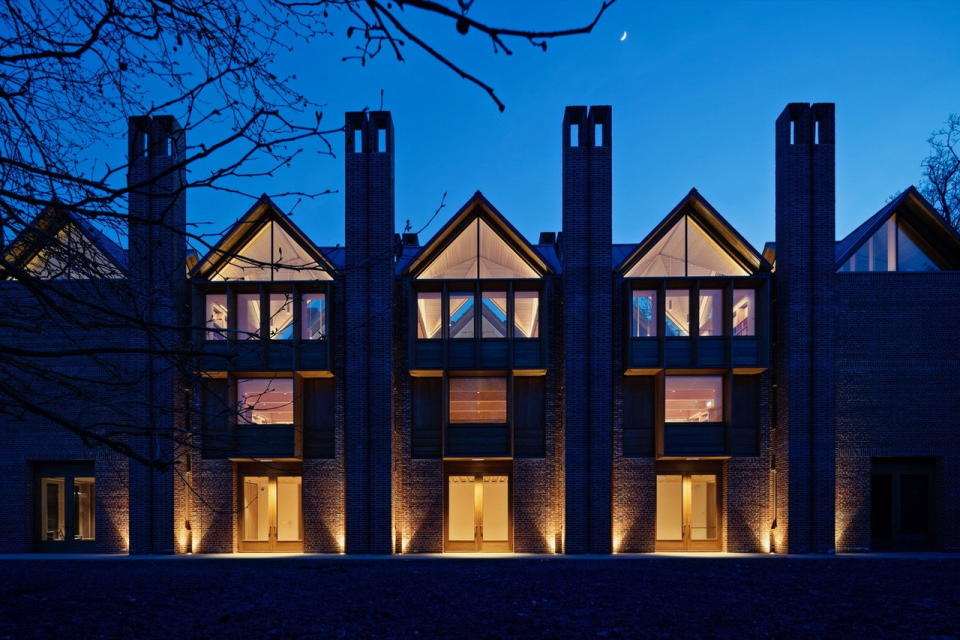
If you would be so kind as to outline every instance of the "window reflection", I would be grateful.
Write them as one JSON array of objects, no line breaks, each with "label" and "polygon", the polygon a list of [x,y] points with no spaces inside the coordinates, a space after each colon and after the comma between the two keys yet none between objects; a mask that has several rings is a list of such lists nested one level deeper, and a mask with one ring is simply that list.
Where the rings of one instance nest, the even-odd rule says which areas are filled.
[{"label": "window reflection", "polygon": [[667,290],[665,298],[665,336],[682,337],[689,336],[689,301],[690,295],[688,290]]},{"label": "window reflection", "polygon": [[209,294],[205,296],[205,325],[207,329],[205,335],[207,340],[223,340],[227,339],[228,317],[227,298],[225,294]]},{"label": "window reflection", "polygon": [[755,291],[751,289],[741,290],[742,289],[734,290],[733,307],[732,334],[735,336],[754,336],[756,331]]},{"label": "window reflection", "polygon": [[271,293],[269,296],[269,338],[275,340],[288,340],[293,338],[293,305],[292,294],[288,293]]},{"label": "window reflection", "polygon": [[450,338],[474,338],[474,315],[473,311],[474,299],[473,291],[468,293],[451,293],[449,297],[449,324],[448,329]]},{"label": "window reflection", "polygon": [[656,290],[633,290],[631,304],[631,337],[655,337],[657,333],[656,310]]},{"label": "window reflection", "polygon": [[486,291],[482,293],[481,310],[481,334],[483,338],[505,338],[507,334],[507,295],[505,291],[492,292]]},{"label": "window reflection", "polygon": [[699,336],[722,336],[722,331],[721,313],[722,305],[722,291],[718,290],[704,290],[700,292],[699,313]]},{"label": "window reflection", "polygon": [[722,376],[665,376],[665,422],[722,422]]},{"label": "window reflection", "polygon": [[326,335],[326,329],[325,325],[326,313],[325,294],[320,293],[303,294],[301,305],[301,320],[302,324],[301,339],[306,340],[317,340],[324,339]]}]

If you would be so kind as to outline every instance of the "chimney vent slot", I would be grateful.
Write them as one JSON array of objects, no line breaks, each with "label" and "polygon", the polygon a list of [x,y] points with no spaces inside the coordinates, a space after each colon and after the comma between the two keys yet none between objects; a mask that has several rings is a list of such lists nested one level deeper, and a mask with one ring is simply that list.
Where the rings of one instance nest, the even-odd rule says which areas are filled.
[{"label": "chimney vent slot", "polygon": [[793,119],[790,122],[790,145],[796,144],[796,123]]},{"label": "chimney vent slot", "polygon": [[599,147],[603,147],[603,125],[599,123],[594,125],[594,146]]},{"label": "chimney vent slot", "polygon": [[353,152],[359,153],[363,151],[363,140],[362,129],[357,128],[353,130],[354,143],[353,148]]},{"label": "chimney vent slot", "polygon": [[816,120],[814,124],[814,144],[820,144],[820,121]]},{"label": "chimney vent slot", "polygon": [[378,129],[377,133],[378,133],[377,152],[387,152],[387,133],[386,129]]},{"label": "chimney vent slot", "polygon": [[575,124],[571,124],[569,128],[569,144],[571,147],[575,147],[579,146],[579,125]]}]

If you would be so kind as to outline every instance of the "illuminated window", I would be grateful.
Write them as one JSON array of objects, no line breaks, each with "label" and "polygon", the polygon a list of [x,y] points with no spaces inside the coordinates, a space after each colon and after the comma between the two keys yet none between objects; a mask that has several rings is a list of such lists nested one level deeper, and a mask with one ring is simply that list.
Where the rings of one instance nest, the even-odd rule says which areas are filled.
[{"label": "illuminated window", "polygon": [[940,269],[921,246],[926,244],[920,236],[905,221],[899,220],[895,214],[889,218],[875,233],[862,244],[840,269],[841,272],[914,271],[939,271]]},{"label": "illuminated window", "polygon": [[514,336],[520,338],[539,338],[539,291],[514,291]]},{"label": "illuminated window", "polygon": [[288,340],[293,338],[293,298],[291,293],[271,293],[269,296],[269,338],[275,340]]},{"label": "illuminated window", "polygon": [[326,301],[325,294],[321,293],[304,293],[301,302],[301,316],[302,322],[301,339],[306,340],[317,340],[324,339],[326,335]]},{"label": "illuminated window", "polygon": [[539,274],[482,219],[476,218],[460,234],[449,243],[417,277],[419,279],[474,279],[483,278],[516,279],[539,278]]},{"label": "illuminated window", "polygon": [[665,298],[665,336],[682,337],[689,336],[689,314],[690,292],[686,290],[667,290]]},{"label": "illuminated window", "polygon": [[750,274],[742,267],[707,234],[700,225],[689,216],[684,216],[659,239],[650,250],[645,253],[627,273],[625,277],[669,277],[744,276]]},{"label": "illuminated window", "polygon": [[653,290],[633,290],[631,301],[631,337],[655,337],[657,333],[657,319],[656,308],[657,292]]},{"label": "illuminated window", "polygon": [[723,422],[722,399],[722,376],[665,376],[665,422]]},{"label": "illuminated window", "polygon": [[237,295],[237,326],[238,336],[240,340],[260,339],[260,295],[255,293],[251,294],[242,293]]},{"label": "illuminated window", "polygon": [[207,340],[223,340],[227,339],[228,317],[227,298],[225,294],[209,294],[205,296],[205,325],[207,329],[205,335]]},{"label": "illuminated window", "polygon": [[718,290],[701,290],[699,304],[699,336],[721,336],[723,331],[722,326],[722,291]]},{"label": "illuminated window", "polygon": [[294,424],[293,380],[289,378],[269,379],[265,377],[255,379],[238,379],[237,384],[237,394],[239,419],[241,423],[262,425],[273,424]]},{"label": "illuminated window", "polygon": [[442,315],[442,296],[440,292],[417,292],[417,337],[420,339],[432,339],[441,337]]},{"label": "illuminated window", "polygon": [[474,338],[474,296],[473,292],[458,293],[458,292],[449,294],[449,314],[448,329],[450,338]]},{"label": "illuminated window", "polygon": [[503,377],[464,377],[464,378],[449,378],[449,423],[505,423],[507,419],[507,380]]},{"label": "illuminated window", "polygon": [[505,338],[507,334],[507,293],[503,291],[483,291],[481,301],[481,338]]},{"label": "illuminated window", "polygon": [[733,305],[732,332],[733,336],[754,336],[756,333],[756,320],[755,291],[752,289],[734,289]]},{"label": "illuminated window", "polygon": [[229,256],[225,263],[210,278],[211,280],[252,281],[291,280],[332,280],[331,276],[325,271],[306,248],[294,239],[276,222],[271,221],[264,224],[248,243]]}]

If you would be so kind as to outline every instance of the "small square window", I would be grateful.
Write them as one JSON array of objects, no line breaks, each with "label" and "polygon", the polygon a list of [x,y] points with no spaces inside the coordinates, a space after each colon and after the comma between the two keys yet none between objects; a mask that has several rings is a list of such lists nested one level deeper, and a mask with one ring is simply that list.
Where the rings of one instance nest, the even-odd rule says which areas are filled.
[{"label": "small square window", "polygon": [[665,376],[665,422],[723,422],[723,385],[721,376]]},{"label": "small square window", "polygon": [[240,423],[261,425],[276,424],[294,424],[293,380],[289,378],[257,378],[255,379],[238,379],[237,384],[238,418]]},{"label": "small square window", "polygon": [[454,423],[503,423],[507,422],[506,377],[464,377],[464,378],[449,378],[449,422]]}]

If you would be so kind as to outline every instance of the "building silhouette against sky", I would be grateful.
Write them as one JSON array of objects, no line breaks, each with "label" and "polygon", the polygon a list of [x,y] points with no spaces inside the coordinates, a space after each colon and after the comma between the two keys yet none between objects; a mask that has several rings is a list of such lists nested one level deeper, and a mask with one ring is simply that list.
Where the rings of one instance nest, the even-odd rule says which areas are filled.
[{"label": "building silhouette against sky", "polygon": [[[182,172],[184,136],[171,117],[133,118],[130,123],[130,183],[149,185],[130,196],[129,249],[118,247],[77,215],[50,209],[4,251],[8,263],[49,282],[69,314],[93,314],[68,300],[97,299],[104,308],[129,310],[152,329],[99,326],[68,336],[52,318],[14,336],[23,345],[71,351],[24,373],[16,383],[39,407],[6,421],[0,465],[8,482],[0,500],[0,551],[413,553],[481,551],[549,553],[649,552],[659,550],[814,552],[896,549],[960,549],[960,374],[960,238],[910,186],[839,242],[835,240],[834,105],[787,104],[776,125],[776,238],[761,249],[753,247],[693,188],[636,244],[612,243],[612,194],[613,111],[609,106],[567,107],[562,120],[562,230],[527,239],[478,191],[429,239],[395,231],[394,130],[389,111],[346,114],[345,246],[319,248],[265,195],[203,256],[188,256]],[[126,439],[130,452],[86,442],[43,416],[40,406],[75,397],[62,379],[46,381],[43,367],[86,379],[91,392],[72,406],[77,424],[153,425],[153,437]],[[40,310],[24,283],[0,282],[5,309]],[[78,248],[98,267],[93,274],[58,258],[57,245]],[[174,471],[151,468],[129,459],[129,453],[177,460]],[[100,356],[75,353],[75,342],[130,347]],[[177,368],[166,359],[169,344],[193,353],[189,366]],[[530,149],[531,162],[555,151]]]}]

